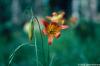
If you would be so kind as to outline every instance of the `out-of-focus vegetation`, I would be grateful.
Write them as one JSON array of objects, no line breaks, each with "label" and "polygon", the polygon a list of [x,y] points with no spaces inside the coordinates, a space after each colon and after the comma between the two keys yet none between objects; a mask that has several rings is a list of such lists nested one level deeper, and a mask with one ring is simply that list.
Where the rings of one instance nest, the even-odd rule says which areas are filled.
[{"label": "out-of-focus vegetation", "polygon": [[[99,0],[57,0],[0,0],[0,66],[8,66],[10,60],[9,59],[10,55],[14,52],[17,47],[22,44],[29,44],[22,47],[15,53],[12,61],[10,64],[10,66],[35,66],[37,65],[36,56],[36,49],[34,46],[30,46],[30,43],[27,34],[23,31],[23,27],[25,23],[29,21],[31,19],[32,15],[30,10],[33,9],[33,11],[37,17],[38,19],[43,18],[46,16],[51,15],[51,13],[55,11],[60,12],[58,11],[63,11],[67,14],[64,16],[67,20],[68,19],[72,16],[76,16],[78,18],[77,23],[73,24],[71,24],[67,23],[70,25],[70,28],[66,30],[62,30],[60,38],[56,39],[54,39],[53,44],[48,47],[48,42],[47,36],[46,36],[42,34],[43,38],[43,47],[42,45],[41,36],[38,23],[36,22],[34,22],[34,29],[36,37],[37,50],[38,60],[38,66],[50,66],[47,64],[50,64],[52,66],[76,66],[79,64],[100,64],[100,17],[99,13],[100,9],[100,5]],[[32,44],[35,45],[34,36],[33,37]],[[94,6],[87,7],[92,4],[91,3],[92,2],[94,3],[92,3]],[[42,27],[44,26],[40,25],[41,28],[44,28]],[[48,48],[49,48],[49,53],[48,52]],[[88,3],[88,4],[85,3],[89,2]],[[49,54],[49,56],[48,58],[48,54]]]}]

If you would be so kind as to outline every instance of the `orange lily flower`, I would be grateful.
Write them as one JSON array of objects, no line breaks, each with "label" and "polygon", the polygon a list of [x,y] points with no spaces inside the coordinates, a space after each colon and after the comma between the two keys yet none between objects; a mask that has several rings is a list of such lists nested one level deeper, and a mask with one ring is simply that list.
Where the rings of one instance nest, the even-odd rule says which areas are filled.
[{"label": "orange lily flower", "polygon": [[48,41],[49,45],[51,45],[54,37],[59,38],[61,33],[59,32],[63,29],[69,28],[69,26],[65,25],[58,25],[57,23],[53,22],[51,22],[49,23],[44,20],[41,20],[42,23],[45,27],[45,29],[43,29],[43,33],[48,36]]},{"label": "orange lily flower", "polygon": [[62,13],[58,14],[55,12],[54,13],[53,11],[52,16],[47,16],[46,18],[50,20],[52,21],[50,22],[55,22],[59,24],[64,24],[65,21],[63,17],[65,14],[65,12],[60,12]]}]

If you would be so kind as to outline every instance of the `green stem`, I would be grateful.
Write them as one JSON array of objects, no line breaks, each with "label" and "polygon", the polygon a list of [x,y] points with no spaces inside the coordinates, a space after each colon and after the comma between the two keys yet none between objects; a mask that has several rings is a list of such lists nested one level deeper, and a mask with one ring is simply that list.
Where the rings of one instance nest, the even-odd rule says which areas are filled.
[{"label": "green stem", "polygon": [[48,44],[48,66],[49,66],[49,61],[50,63],[49,59],[50,61],[50,48]]},{"label": "green stem", "polygon": [[34,30],[34,34],[35,46],[36,54],[36,58],[37,66],[38,66],[38,55],[37,48],[36,39],[35,32]]},{"label": "green stem", "polygon": [[33,46],[34,48],[34,45],[28,43],[26,44],[22,44],[18,46],[10,56],[9,59],[10,59],[9,62],[8,66],[10,65],[13,59],[16,52],[22,47],[26,45]]},{"label": "green stem", "polygon": [[51,60],[49,66],[53,66],[52,65],[55,55],[54,54],[51,58]]},{"label": "green stem", "polygon": [[[37,46],[36,41],[37,43],[35,32],[35,30],[34,31],[34,36],[35,44],[36,56],[36,60],[37,66],[38,66],[38,53]],[[33,20],[33,13],[31,8],[32,18],[32,22],[34,23]],[[34,30],[35,28],[33,23]]]},{"label": "green stem", "polygon": [[[41,34],[42,44],[42,49],[44,60],[45,63],[45,56],[43,43],[43,40],[42,31],[38,20],[35,16],[35,18],[39,26],[40,34]],[[45,66],[45,64],[43,65]]]},{"label": "green stem", "polygon": [[[45,63],[45,54],[44,50],[43,41],[42,31],[38,20],[36,16],[34,14],[34,19],[35,17],[36,21],[38,24],[40,32],[42,44],[42,48],[43,56],[44,60],[43,58],[44,64],[42,65],[46,66]],[[33,12],[32,13],[33,15]]]}]

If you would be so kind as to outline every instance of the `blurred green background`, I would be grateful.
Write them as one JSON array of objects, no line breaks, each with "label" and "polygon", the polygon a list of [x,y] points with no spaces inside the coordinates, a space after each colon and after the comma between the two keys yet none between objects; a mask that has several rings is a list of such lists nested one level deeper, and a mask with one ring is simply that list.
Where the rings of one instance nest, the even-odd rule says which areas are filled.
[{"label": "blurred green background", "polygon": [[[48,63],[51,66],[78,66],[78,64],[100,64],[100,0],[0,0],[0,66],[8,66],[10,60],[9,61],[9,57],[15,50],[19,45],[29,43],[29,45],[26,45],[20,48],[14,55],[14,57],[10,65],[9,66],[36,66],[36,58],[35,47],[31,46],[30,45],[27,34],[23,31],[23,27],[25,23],[26,22],[30,20],[31,16],[30,9],[32,8],[34,12],[38,19],[43,18],[46,16],[51,15],[52,12],[57,11],[57,12],[61,11],[65,11],[66,15],[64,16],[66,20],[73,16],[78,18],[78,20],[76,24],[69,24],[70,26],[70,28],[66,30],[62,30],[60,38],[56,39],[54,39],[53,44],[48,47],[48,46],[47,36],[44,36],[42,33],[43,37],[43,48],[42,45],[42,41],[39,28],[37,23],[35,23],[35,28],[34,30],[36,34],[36,40],[37,38],[36,45],[37,43],[38,61],[38,66],[49,66]],[[34,46],[34,40],[33,38],[32,43]],[[49,48],[49,53],[48,52],[48,48]],[[43,28],[42,24],[41,27],[42,28]],[[48,53],[49,54],[49,58],[48,57]],[[43,54],[44,52],[44,56]]]}]

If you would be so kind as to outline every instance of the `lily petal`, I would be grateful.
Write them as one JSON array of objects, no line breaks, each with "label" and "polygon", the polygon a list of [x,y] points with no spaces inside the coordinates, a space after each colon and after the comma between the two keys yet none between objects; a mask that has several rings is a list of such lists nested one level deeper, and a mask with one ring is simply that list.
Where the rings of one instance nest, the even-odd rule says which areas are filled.
[{"label": "lily petal", "polygon": [[41,23],[46,27],[48,26],[48,22],[43,19],[41,19]]},{"label": "lily petal", "polygon": [[61,25],[61,27],[60,25],[61,29],[66,29],[70,27],[66,25]]},{"label": "lily petal", "polygon": [[47,33],[46,29],[43,29],[42,31],[46,36],[47,34]]},{"label": "lily petal", "polygon": [[48,41],[49,45],[51,45],[53,40],[53,36],[48,36]]},{"label": "lily petal", "polygon": [[50,16],[46,16],[47,19],[51,20],[52,17]]},{"label": "lily petal", "polygon": [[62,26],[64,24],[65,20],[63,18],[61,21]]},{"label": "lily petal", "polygon": [[60,32],[57,32],[55,35],[56,38],[59,38],[60,36]]}]

